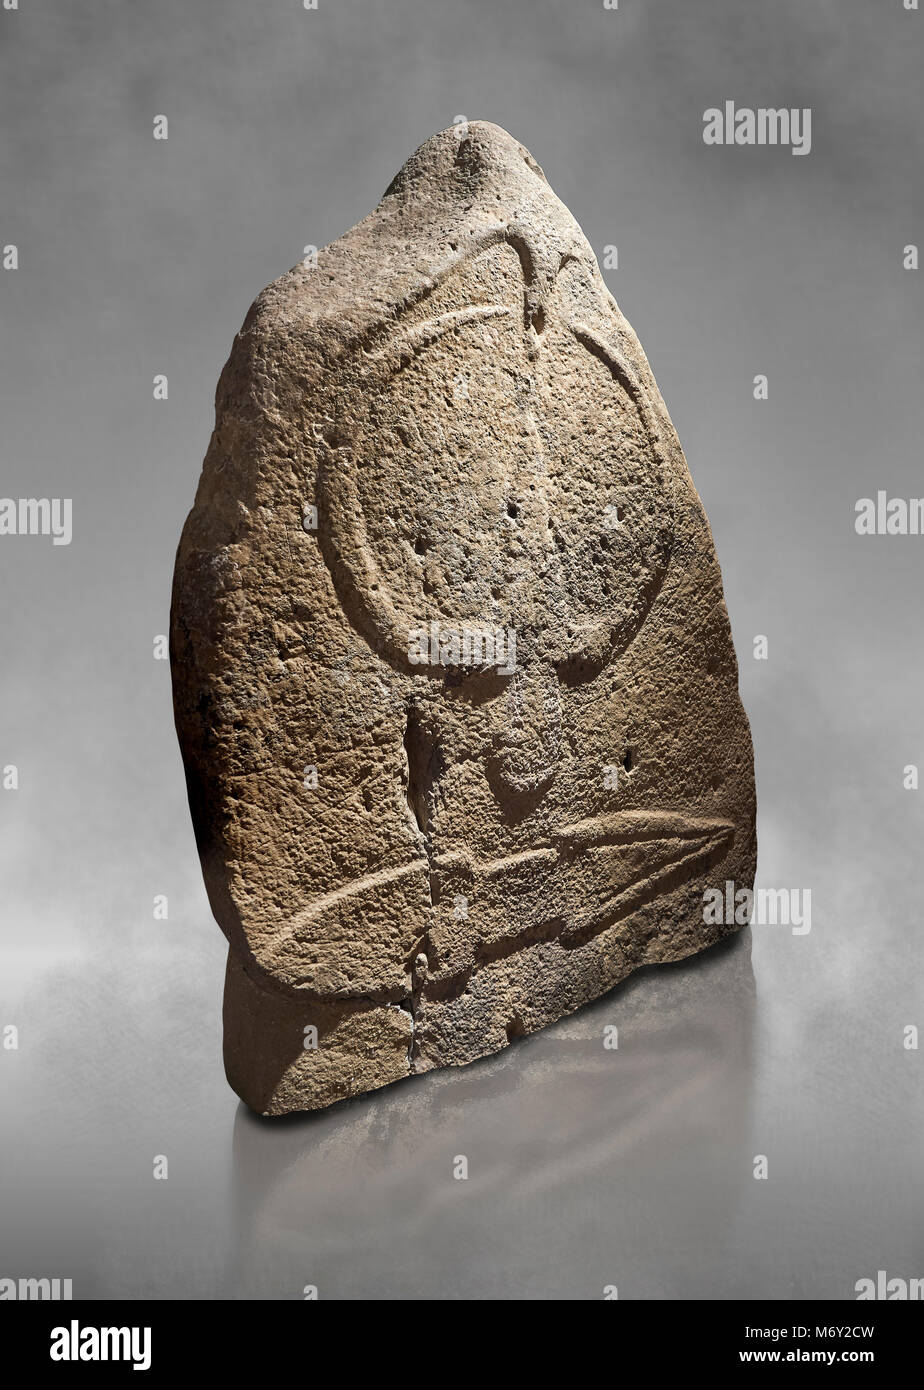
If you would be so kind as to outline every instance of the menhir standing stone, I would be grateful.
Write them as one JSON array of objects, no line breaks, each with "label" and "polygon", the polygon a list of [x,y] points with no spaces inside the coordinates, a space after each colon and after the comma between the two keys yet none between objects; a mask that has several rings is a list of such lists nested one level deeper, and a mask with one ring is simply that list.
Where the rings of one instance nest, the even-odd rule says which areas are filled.
[{"label": "menhir standing stone", "polygon": [[175,711],[203,870],[213,910],[230,943],[224,1012],[226,1072],[233,1088],[264,1114],[315,1108],[433,1067],[467,1063],[580,1007],[644,964],[677,960],[712,944],[735,927],[704,922],[703,890],[728,881],[751,887],[755,861],[753,758],[713,541],[679,444],[641,347],[603,283],[591,248],[527,151],[497,126],[478,122],[433,136],[404,166],[373,213],[327,249],[267,287],[249,312],[218,385],[215,431],[177,557],[171,624]]}]

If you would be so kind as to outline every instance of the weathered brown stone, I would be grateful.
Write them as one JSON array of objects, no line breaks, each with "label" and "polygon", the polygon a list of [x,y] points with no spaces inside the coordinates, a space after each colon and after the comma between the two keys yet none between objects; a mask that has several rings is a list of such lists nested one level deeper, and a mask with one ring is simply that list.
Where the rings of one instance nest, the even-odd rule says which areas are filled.
[{"label": "weathered brown stone", "polygon": [[[604,284],[587,241],[526,150],[498,127],[478,122],[433,136],[403,167],[375,212],[328,248],[268,286],[251,309],[218,386],[215,430],[178,552],[171,623],[175,712],[204,874],[213,910],[230,943],[224,1012],[227,1077],[245,1102],[265,1114],[315,1108],[416,1072],[477,1059],[581,1006],[642,965],[681,959],[735,930],[703,921],[703,890],[728,880],[751,887],[756,850],[752,750],[711,533],[643,350]],[[304,1048],[307,1026],[318,1029],[318,1049]],[[499,634],[494,652],[478,641]]]}]

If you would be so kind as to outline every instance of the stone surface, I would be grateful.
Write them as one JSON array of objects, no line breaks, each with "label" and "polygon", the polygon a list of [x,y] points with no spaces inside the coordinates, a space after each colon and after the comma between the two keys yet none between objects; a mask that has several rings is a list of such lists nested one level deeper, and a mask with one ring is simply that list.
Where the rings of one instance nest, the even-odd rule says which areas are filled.
[{"label": "stone surface", "polygon": [[265,289],[249,312],[218,385],[215,429],[176,560],[171,637],[175,711],[203,871],[214,913],[230,943],[224,1014],[226,1074],[241,1098],[263,1114],[312,1109],[430,1068],[469,1062],[580,1007],[642,965],[682,959],[736,929],[702,921],[705,888],[752,885],[756,850],[752,751],[713,541],[679,444],[640,344],[603,283],[591,247],[526,150],[498,127],[477,121],[433,136],[404,166],[373,213],[336,242]]}]

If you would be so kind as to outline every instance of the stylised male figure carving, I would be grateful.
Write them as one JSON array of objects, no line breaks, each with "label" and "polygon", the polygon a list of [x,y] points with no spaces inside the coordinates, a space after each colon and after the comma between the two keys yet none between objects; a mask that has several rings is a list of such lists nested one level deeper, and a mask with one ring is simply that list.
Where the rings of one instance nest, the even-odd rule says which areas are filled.
[{"label": "stylised male figure carving", "polygon": [[526,150],[496,126],[475,122],[430,138],[404,166],[374,213],[332,245],[267,288],[250,311],[219,384],[216,427],[177,557],[172,627],[175,709],[202,863],[214,913],[230,942],[225,1009],[225,1062],[231,1084],[250,1105],[266,1114],[314,1108],[432,1067],[469,1062],[578,1008],[643,964],[681,959],[734,928],[703,923],[703,890],[730,879],[749,888],[755,863],[753,759],[712,537],[672,426],[640,345],[604,285],[589,244]]}]

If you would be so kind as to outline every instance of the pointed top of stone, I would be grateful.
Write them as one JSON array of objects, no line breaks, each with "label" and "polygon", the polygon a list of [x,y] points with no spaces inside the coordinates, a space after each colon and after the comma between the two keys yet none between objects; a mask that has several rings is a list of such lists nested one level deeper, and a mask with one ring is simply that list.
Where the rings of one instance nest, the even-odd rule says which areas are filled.
[{"label": "pointed top of stone", "polygon": [[404,164],[387,189],[385,196],[410,197],[435,185],[465,185],[469,188],[506,183],[526,185],[536,177],[549,189],[544,171],[526,148],[499,125],[484,121],[460,121],[427,139]]}]

